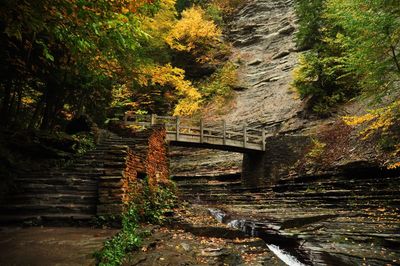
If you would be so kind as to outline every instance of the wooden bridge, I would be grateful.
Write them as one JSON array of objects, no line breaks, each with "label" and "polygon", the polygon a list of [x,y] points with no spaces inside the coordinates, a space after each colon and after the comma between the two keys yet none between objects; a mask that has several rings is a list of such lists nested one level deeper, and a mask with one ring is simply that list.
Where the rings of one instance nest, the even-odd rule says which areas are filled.
[{"label": "wooden bridge", "polygon": [[143,129],[148,128],[154,125],[160,124],[164,125],[167,131],[167,139],[171,144],[175,145],[195,147],[201,147],[232,151],[240,152],[265,151],[266,139],[266,131],[245,126],[228,126],[224,120],[215,122],[216,121],[209,122],[202,119],[197,120],[193,119],[182,118],[178,116],[137,115],[127,113],[124,117],[124,121],[125,125]]}]

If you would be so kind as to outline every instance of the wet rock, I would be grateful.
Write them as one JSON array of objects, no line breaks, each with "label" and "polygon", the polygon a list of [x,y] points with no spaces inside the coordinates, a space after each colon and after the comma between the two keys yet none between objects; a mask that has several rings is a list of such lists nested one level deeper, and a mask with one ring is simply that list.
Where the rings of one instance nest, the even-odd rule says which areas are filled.
[{"label": "wet rock", "polygon": [[373,171],[369,168],[368,172],[363,171],[347,173],[346,175],[330,174],[326,173],[321,176],[307,176],[289,177],[282,179],[270,188],[250,188],[243,186],[238,186],[237,182],[225,182],[223,187],[203,183],[194,191],[196,180],[190,180],[190,187],[180,179],[178,186],[182,197],[191,202],[199,202],[216,210],[216,204],[223,212],[213,212],[228,218],[221,220],[236,228],[240,228],[249,234],[254,234],[283,250],[296,253],[299,248],[308,261],[312,260],[312,265],[360,265],[364,263],[368,265],[398,265],[400,238],[398,231],[400,203],[400,175]]},{"label": "wet rock", "polygon": [[222,248],[209,248],[202,250],[201,253],[202,256],[211,257],[217,257],[228,254],[227,253],[226,250],[225,250]]},{"label": "wet rock", "polygon": [[[133,265],[153,266],[166,265],[211,265],[215,266],[226,265],[247,265],[251,266],[274,265],[282,266],[285,264],[279,262],[278,258],[263,244],[261,239],[247,237],[241,232],[232,228],[228,228],[223,224],[217,222],[208,213],[207,209],[200,206],[193,206],[189,204],[176,210],[176,215],[164,226],[151,230],[152,234],[147,238],[143,240],[143,248],[133,251],[123,264],[128,266]],[[150,243],[156,243],[155,248],[148,248]],[[177,228],[176,224],[185,224],[186,226]],[[241,236],[232,236],[235,232]],[[208,228],[212,228],[208,232],[204,233]],[[271,262],[266,264],[266,261]]]}]

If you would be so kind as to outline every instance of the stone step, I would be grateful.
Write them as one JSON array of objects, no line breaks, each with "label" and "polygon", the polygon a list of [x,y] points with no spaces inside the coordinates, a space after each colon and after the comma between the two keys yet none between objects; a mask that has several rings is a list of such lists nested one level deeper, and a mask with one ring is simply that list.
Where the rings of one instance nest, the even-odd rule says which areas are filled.
[{"label": "stone step", "polygon": [[276,198],[259,196],[243,195],[237,195],[222,193],[189,193],[185,194],[179,193],[177,194],[182,198],[189,197],[215,198],[221,198],[225,199],[229,201],[244,201],[246,202],[250,200],[256,201],[277,202],[323,202],[330,201],[334,202],[341,201],[363,201],[370,202],[374,200],[384,201],[388,201],[395,200],[399,199],[398,193],[386,194],[370,195],[362,196],[362,197],[355,195],[343,195],[337,196],[333,195],[329,196],[329,195],[322,197],[308,197],[308,195],[304,195],[301,197],[274,197]]},{"label": "stone step", "polygon": [[73,213],[78,214],[92,214],[94,215],[96,211],[96,207],[92,205],[84,204],[53,204],[43,204],[39,205],[35,204],[22,204],[4,205],[0,205],[0,209],[2,214],[9,215],[37,215],[38,213],[57,214]]},{"label": "stone step", "polygon": [[40,193],[42,194],[50,191],[53,193],[58,193],[67,194],[75,191],[78,192],[92,192],[97,191],[97,184],[81,186],[77,185],[78,186],[74,186],[68,185],[70,186],[62,185],[56,185],[36,184],[27,184],[20,188],[22,193]]},{"label": "stone step", "polygon": [[195,176],[197,177],[189,176],[173,176],[172,179],[173,180],[178,184],[183,183],[201,183],[211,181],[223,181],[227,182],[231,181],[232,182],[241,181],[241,176],[237,174],[229,174],[231,175],[215,176]]},{"label": "stone step", "polygon": [[98,160],[80,160],[78,161],[77,161],[73,164],[65,168],[67,168],[72,167],[76,169],[83,168],[95,167],[99,166],[101,167],[103,163],[104,162],[102,162]]},{"label": "stone step", "polygon": [[44,182],[42,183],[55,184],[62,184],[83,183],[96,183],[99,177],[103,175],[104,174],[99,174],[92,176],[83,175],[79,175],[73,174],[75,175],[55,176],[28,177],[30,176],[17,178],[16,177],[15,182],[21,185],[32,183],[34,184]]},{"label": "stone step", "polygon": [[351,179],[344,177],[332,177],[325,179],[311,179],[307,182],[302,180],[281,180],[279,184],[274,185],[274,188],[297,187],[305,186],[306,187],[312,185],[322,186],[327,185],[347,185],[352,187],[356,184],[363,184],[367,186],[371,184],[381,184],[400,183],[400,176],[395,177],[366,178],[355,178]]},{"label": "stone step", "polygon": [[85,220],[92,219],[95,213],[98,199],[98,181],[101,176],[107,175],[120,175],[123,170],[128,147],[135,147],[136,151],[144,150],[147,146],[147,139],[148,135],[147,133],[137,139],[127,138],[122,138],[111,134],[110,138],[102,140],[100,144],[94,149],[89,151],[84,155],[76,158],[62,166],[44,170],[39,170],[27,173],[16,179],[18,190],[7,198],[6,204],[0,206],[0,222],[6,220],[28,220],[37,218],[51,220],[68,220],[72,219]]},{"label": "stone step", "polygon": [[322,199],[328,197],[334,196],[353,197],[366,197],[379,195],[383,196],[390,195],[398,195],[398,190],[384,189],[386,190],[368,190],[364,189],[366,190],[330,190],[319,192],[294,192],[276,193],[275,197],[283,197],[287,198],[302,197],[307,196],[307,198],[320,198]]},{"label": "stone step", "polygon": [[[357,196],[382,195],[394,195],[398,194],[398,190],[396,187],[388,189],[390,187],[385,187],[385,189],[372,189],[369,187],[363,187],[360,189],[347,190],[343,189],[333,189],[325,190],[318,188],[315,189],[317,190],[309,189],[305,191],[281,192],[282,193],[276,192],[274,193],[268,192],[268,194],[273,195],[277,197],[290,197],[303,196],[307,195],[307,197],[319,197],[323,198],[328,196],[337,195],[337,196],[344,195],[342,196],[351,195]],[[235,185],[231,186],[224,184],[220,184],[198,185],[196,184],[192,187],[188,184],[183,185],[179,184],[177,186],[181,194],[190,194],[194,192],[202,194],[221,193],[226,193],[226,191],[233,193],[239,190],[241,193],[245,193],[246,190],[238,188],[239,184],[236,183]]]},{"label": "stone step", "polygon": [[139,138],[141,139],[123,138],[109,138],[104,140],[98,145],[108,145],[119,144],[117,145],[132,144],[139,143],[146,139]]},{"label": "stone step", "polygon": [[39,213],[24,215],[0,215],[0,224],[5,225],[11,224],[15,226],[15,223],[34,224],[39,224],[45,222],[53,223],[55,222],[59,222],[63,223],[64,222],[67,224],[71,223],[80,222],[88,223],[94,220],[95,216],[91,214],[67,213],[58,214],[42,212],[37,212]]},{"label": "stone step", "polygon": [[19,187],[23,187],[27,185],[34,184],[55,185],[92,185],[97,184],[97,178],[73,177],[74,176],[70,177],[60,177],[38,178],[19,178],[15,180],[15,182]]},{"label": "stone step", "polygon": [[298,198],[254,198],[247,196],[220,194],[192,194],[190,195],[179,195],[180,198],[190,201],[202,200],[222,204],[228,203],[232,205],[247,205],[251,204],[253,205],[269,207],[273,208],[289,204],[295,205],[322,206],[326,207],[347,206],[380,206],[385,205],[398,206],[400,202],[398,195],[391,195],[382,197],[380,196],[370,196],[362,198],[358,198],[350,196],[348,197],[336,197],[332,196],[328,198],[312,198],[304,197],[300,199]]},{"label": "stone step", "polygon": [[178,188],[205,188],[208,186],[213,187],[217,187],[219,186],[227,188],[231,187],[234,188],[242,188],[241,183],[240,181],[234,182],[236,183],[212,181],[198,182],[192,182],[188,181],[190,182],[182,182],[176,183]]},{"label": "stone step", "polygon": [[7,202],[8,204],[12,203],[13,204],[38,204],[38,205],[46,203],[51,204],[51,203],[58,204],[64,204],[68,203],[79,204],[97,204],[97,193],[89,193],[85,192],[73,193],[55,193],[49,194],[48,192],[40,194],[38,193],[20,194],[14,195],[10,197]]},{"label": "stone step", "polygon": [[105,169],[105,167],[91,168],[91,167],[87,169],[84,168],[76,169],[75,168],[63,169],[64,171],[60,173],[50,173],[51,176],[55,176],[55,177],[59,176],[69,178],[67,177],[72,176],[86,178],[97,178],[97,176],[101,175],[104,173]]},{"label": "stone step", "polygon": [[39,173],[31,173],[33,174],[28,173],[26,174],[21,176],[21,178],[35,178],[60,177],[64,177],[68,178],[70,176],[80,176],[95,177],[103,172],[104,172],[104,168],[100,168],[80,169],[55,169],[47,172]]}]

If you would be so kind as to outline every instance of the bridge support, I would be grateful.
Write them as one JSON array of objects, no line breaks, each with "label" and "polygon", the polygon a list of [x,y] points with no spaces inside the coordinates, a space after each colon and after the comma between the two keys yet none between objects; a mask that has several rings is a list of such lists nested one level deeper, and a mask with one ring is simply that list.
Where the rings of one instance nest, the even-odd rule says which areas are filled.
[{"label": "bridge support", "polygon": [[257,187],[262,186],[264,182],[265,170],[265,164],[266,154],[259,152],[255,153],[243,153],[242,172],[242,185],[246,187]]},{"label": "bridge support", "polygon": [[279,136],[275,137],[269,137],[266,142],[267,143],[265,152],[248,153],[244,153],[242,168],[242,185],[249,187],[258,187],[269,186],[279,181],[279,179],[288,175],[290,170],[300,159],[304,157],[308,149],[312,143],[310,137],[304,136]]}]

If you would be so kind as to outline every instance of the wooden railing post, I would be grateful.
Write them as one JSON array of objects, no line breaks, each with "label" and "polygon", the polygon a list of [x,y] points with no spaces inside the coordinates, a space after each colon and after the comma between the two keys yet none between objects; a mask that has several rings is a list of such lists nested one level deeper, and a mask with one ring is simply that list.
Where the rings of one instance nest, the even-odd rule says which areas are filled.
[{"label": "wooden railing post", "polygon": [[155,114],[151,114],[151,126],[155,125],[156,123],[156,115]]},{"label": "wooden railing post", "polygon": [[180,117],[178,116],[176,116],[176,141],[179,141],[179,137],[180,125]]},{"label": "wooden railing post", "polygon": [[226,145],[226,122],[227,121],[223,120],[223,145]]},{"label": "wooden railing post", "polygon": [[244,124],[243,131],[243,142],[244,140],[243,145],[243,147],[246,148],[247,136],[247,126],[248,125]]},{"label": "wooden railing post", "polygon": [[200,119],[200,143],[203,143],[204,139],[204,123],[203,119]]},{"label": "wooden railing post", "polygon": [[266,132],[264,128],[262,130],[262,150],[265,151],[266,149]]}]

